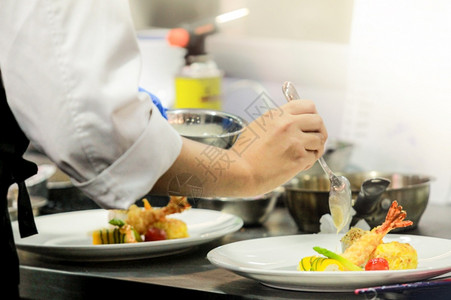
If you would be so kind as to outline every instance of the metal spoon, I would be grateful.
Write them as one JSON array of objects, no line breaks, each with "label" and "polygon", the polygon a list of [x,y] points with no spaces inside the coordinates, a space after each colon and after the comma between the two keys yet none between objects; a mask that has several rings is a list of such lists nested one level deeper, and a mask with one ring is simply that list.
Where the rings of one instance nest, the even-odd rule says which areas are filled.
[{"label": "metal spoon", "polygon": [[[329,203],[329,207],[334,224],[338,233],[347,224],[351,217],[352,197],[350,183],[346,177],[335,175],[328,166],[323,157],[320,157],[318,161],[324,171],[328,175],[330,182]],[[288,101],[297,100],[301,99],[295,88],[291,82],[288,81],[283,84],[282,89],[283,93]]]}]

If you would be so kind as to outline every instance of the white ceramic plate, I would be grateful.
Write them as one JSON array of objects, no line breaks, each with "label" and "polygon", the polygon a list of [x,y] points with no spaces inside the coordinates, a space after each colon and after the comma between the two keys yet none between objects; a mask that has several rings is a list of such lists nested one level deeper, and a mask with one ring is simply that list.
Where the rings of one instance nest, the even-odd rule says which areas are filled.
[{"label": "white ceramic plate", "polygon": [[298,264],[302,257],[318,254],[311,248],[318,246],[334,251],[341,252],[340,239],[343,235],[329,234],[313,234],[262,238],[237,242],[221,246],[210,251],[207,256],[210,262],[219,267],[227,269],[245,277],[251,278],[269,286],[285,289],[309,291],[351,291],[358,288],[422,280],[451,272],[451,240],[410,235],[388,235],[384,238],[384,242],[397,241],[411,244],[417,251],[419,259],[418,268],[411,270],[376,271],[321,272],[297,271]]},{"label": "white ceramic plate", "polygon": [[235,216],[217,211],[192,208],[179,214],[175,214],[171,216],[182,220],[187,224],[189,237],[187,238],[128,244],[93,245],[91,235],[92,231],[108,226],[108,211],[101,209],[79,211],[36,217],[35,219],[39,234],[22,239],[19,234],[17,221],[12,223],[16,244],[19,249],[35,253],[56,259],[69,260],[97,261],[126,260],[168,255],[189,249],[194,246],[209,242],[241,228],[243,224],[242,220]]}]

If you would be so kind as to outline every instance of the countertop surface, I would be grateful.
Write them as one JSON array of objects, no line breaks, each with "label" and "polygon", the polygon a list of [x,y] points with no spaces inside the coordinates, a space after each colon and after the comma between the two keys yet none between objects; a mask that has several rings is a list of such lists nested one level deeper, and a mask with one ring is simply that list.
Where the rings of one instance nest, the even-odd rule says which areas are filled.
[{"label": "countertop surface", "polygon": [[[21,266],[21,281],[20,290],[22,298],[37,299],[85,299],[129,296],[134,298],[149,297],[161,291],[164,296],[191,296],[201,299],[235,298],[240,299],[366,299],[365,297],[347,293],[301,292],[271,288],[223,269],[215,267],[207,260],[206,255],[210,250],[221,245],[237,241],[255,238],[297,234],[301,234],[284,206],[278,205],[263,226],[243,227],[238,231],[203,245],[194,247],[182,253],[161,257],[130,261],[108,262],[65,262],[49,260],[36,254],[19,251]],[[451,239],[451,206],[441,206],[429,204],[417,228],[404,233]],[[426,297],[431,290],[417,290],[414,295],[419,299]],[[451,292],[448,287],[448,291],[434,290],[435,299],[441,299],[439,295]],[[390,294],[390,299],[404,299],[405,295]],[[384,295],[380,295],[377,299],[383,299]],[[407,299],[414,299],[411,294]]]}]

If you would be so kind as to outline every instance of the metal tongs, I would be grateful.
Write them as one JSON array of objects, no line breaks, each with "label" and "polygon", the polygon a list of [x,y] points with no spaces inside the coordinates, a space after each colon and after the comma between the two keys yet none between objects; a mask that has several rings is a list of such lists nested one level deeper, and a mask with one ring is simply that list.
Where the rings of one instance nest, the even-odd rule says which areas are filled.
[{"label": "metal tongs", "polygon": [[[320,157],[318,161],[324,171],[328,175],[330,182],[329,203],[329,207],[334,224],[338,233],[348,223],[351,217],[352,197],[350,183],[346,177],[335,175],[329,167],[323,157]],[[288,101],[297,100],[301,99],[294,86],[291,82],[288,81],[283,84],[282,89],[283,93]]]}]

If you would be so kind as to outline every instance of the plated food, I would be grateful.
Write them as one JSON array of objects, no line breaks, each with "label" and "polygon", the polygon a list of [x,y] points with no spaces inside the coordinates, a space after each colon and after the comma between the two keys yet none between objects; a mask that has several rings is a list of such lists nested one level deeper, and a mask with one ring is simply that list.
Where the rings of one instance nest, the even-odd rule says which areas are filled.
[{"label": "plated food", "polygon": [[370,231],[366,231],[356,228],[352,228],[341,238],[343,254],[338,254],[326,249],[319,247],[312,247],[316,252],[322,256],[316,255],[308,256],[301,259],[299,263],[298,270],[303,271],[354,271],[393,270],[416,269],[418,262],[417,250],[408,243],[401,243],[397,241],[393,241],[389,243],[384,243],[383,238],[393,229],[412,225],[413,221],[404,220],[407,214],[397,202],[393,201],[383,224],[374,228]]},{"label": "plated food", "polygon": [[196,246],[204,244],[240,229],[244,222],[236,216],[216,211],[194,208],[190,208],[180,213],[168,215],[166,219],[178,219],[184,222],[188,229],[189,237],[174,239],[169,239],[156,242],[147,242],[93,245],[92,232],[107,227],[111,212],[104,209],[83,210],[40,216],[35,218],[39,234],[24,238],[20,238],[19,226],[17,221],[12,222],[12,226],[16,244],[18,249],[39,255],[53,260],[74,261],[123,261],[172,255],[178,253],[191,250]]},{"label": "plated food", "polygon": [[168,215],[182,212],[191,207],[186,197],[171,196],[167,206],[160,208],[153,208],[146,199],[143,199],[144,207],[139,207],[134,204],[127,210],[111,210],[109,216],[108,226],[92,232],[92,241],[94,245],[109,244],[133,243],[183,238],[188,237],[188,229],[186,224],[183,220],[168,217]]}]

